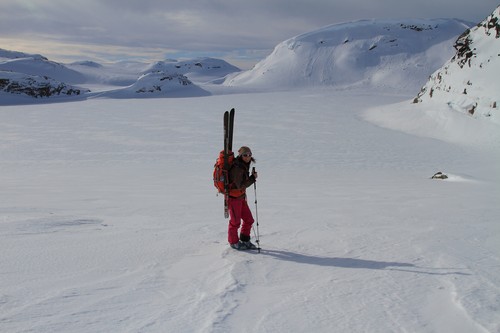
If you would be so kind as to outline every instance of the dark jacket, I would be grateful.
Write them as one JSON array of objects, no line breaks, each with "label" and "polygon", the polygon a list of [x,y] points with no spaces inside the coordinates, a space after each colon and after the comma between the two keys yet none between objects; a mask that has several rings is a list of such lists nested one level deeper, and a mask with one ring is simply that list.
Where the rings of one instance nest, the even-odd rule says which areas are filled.
[{"label": "dark jacket", "polygon": [[253,175],[249,175],[250,167],[251,162],[245,163],[239,155],[235,160],[233,165],[230,170],[229,174],[230,186],[231,189],[229,195],[236,198],[244,198],[245,196],[246,188],[250,186],[255,183],[255,178]]}]

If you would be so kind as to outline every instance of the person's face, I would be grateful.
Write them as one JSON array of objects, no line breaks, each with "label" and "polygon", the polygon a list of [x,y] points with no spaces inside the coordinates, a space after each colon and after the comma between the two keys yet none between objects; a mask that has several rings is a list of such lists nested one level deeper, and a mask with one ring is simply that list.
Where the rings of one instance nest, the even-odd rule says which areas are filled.
[{"label": "person's face", "polygon": [[242,155],[242,158],[245,163],[249,163],[251,161],[252,155],[251,153],[246,153]]}]

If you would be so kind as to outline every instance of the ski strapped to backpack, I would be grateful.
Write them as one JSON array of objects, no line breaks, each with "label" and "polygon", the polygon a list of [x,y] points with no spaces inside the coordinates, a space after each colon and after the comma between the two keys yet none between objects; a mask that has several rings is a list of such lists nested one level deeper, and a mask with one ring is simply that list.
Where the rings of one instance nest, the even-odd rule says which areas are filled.
[{"label": "ski strapped to backpack", "polygon": [[228,204],[230,188],[229,175],[229,171],[234,162],[234,154],[232,150],[234,117],[235,111],[233,107],[230,111],[225,111],[223,119],[224,133],[224,149],[220,152],[215,164],[213,175],[214,185],[220,193],[224,194],[224,214],[225,218],[229,218]]}]

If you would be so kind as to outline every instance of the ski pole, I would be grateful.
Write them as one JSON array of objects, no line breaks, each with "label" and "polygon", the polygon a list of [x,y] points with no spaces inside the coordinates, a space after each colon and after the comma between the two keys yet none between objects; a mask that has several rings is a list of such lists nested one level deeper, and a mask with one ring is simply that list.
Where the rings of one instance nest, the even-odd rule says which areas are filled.
[{"label": "ski pole", "polygon": [[[259,230],[258,213],[257,198],[256,183],[256,179],[254,182],[254,189],[255,203],[256,223],[256,228],[254,228],[252,227],[258,248],[258,252],[259,254],[261,249],[260,246],[260,237]],[[253,167],[252,172],[253,175],[255,172],[255,167]]]}]

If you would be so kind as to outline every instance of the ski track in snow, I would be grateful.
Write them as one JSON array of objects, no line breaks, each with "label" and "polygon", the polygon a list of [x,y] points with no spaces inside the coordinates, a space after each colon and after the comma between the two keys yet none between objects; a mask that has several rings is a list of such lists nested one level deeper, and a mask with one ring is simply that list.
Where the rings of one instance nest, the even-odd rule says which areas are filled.
[{"label": "ski track in snow", "polygon": [[[408,96],[388,96],[328,91],[303,91],[299,92],[216,96],[195,99],[131,100],[93,100],[75,103],[0,108],[0,204],[0,331],[5,332],[377,332],[498,332],[500,328],[500,264],[498,218],[499,179],[492,170],[499,157],[488,151],[409,135],[377,127],[363,120],[363,111],[368,107],[401,101]],[[222,112],[236,106],[235,146],[251,145],[257,159],[261,252],[236,252],[227,247],[221,197],[216,197],[209,174],[222,143]],[[453,175],[448,181],[429,180],[437,170]],[[249,204],[254,211],[253,188],[249,188]]]}]

